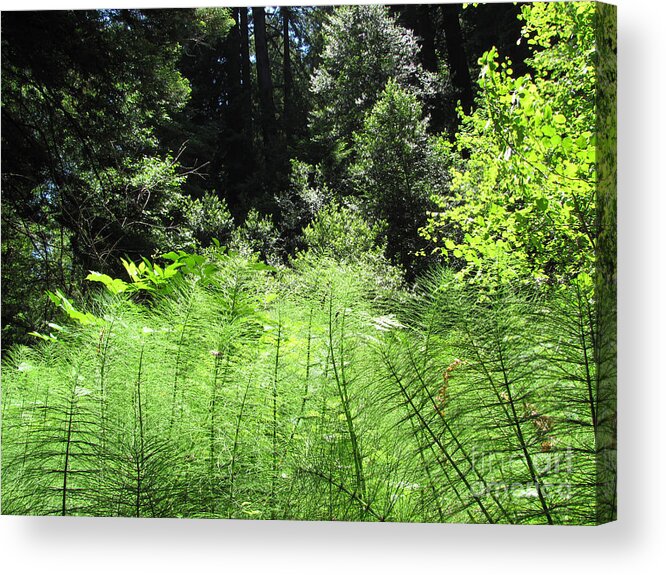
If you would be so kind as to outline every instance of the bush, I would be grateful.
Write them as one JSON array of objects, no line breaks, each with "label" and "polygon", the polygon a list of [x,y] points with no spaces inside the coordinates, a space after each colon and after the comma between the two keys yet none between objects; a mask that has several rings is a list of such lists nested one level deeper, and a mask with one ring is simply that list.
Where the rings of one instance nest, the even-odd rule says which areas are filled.
[{"label": "bush", "polygon": [[345,264],[355,264],[364,277],[370,278],[375,287],[382,291],[395,292],[403,283],[401,270],[390,263],[385,256],[386,242],[381,238],[384,227],[382,222],[370,224],[363,217],[359,209],[351,205],[346,206],[334,201],[321,210],[303,232],[303,239],[306,249],[298,254],[295,263],[304,260],[316,265],[319,260],[323,261],[328,259]]},{"label": "bush", "polygon": [[192,248],[197,249],[208,247],[214,238],[225,245],[229,242],[234,226],[233,218],[228,208],[226,200],[220,197],[214,192],[206,191],[202,198],[187,198],[184,203],[183,210],[185,221],[181,228],[184,238],[191,237]]},{"label": "bush", "polygon": [[253,208],[248,214],[244,223],[232,232],[231,247],[247,257],[257,253],[265,261],[273,265],[279,265],[284,260],[284,253],[280,236],[271,216],[261,214]]}]

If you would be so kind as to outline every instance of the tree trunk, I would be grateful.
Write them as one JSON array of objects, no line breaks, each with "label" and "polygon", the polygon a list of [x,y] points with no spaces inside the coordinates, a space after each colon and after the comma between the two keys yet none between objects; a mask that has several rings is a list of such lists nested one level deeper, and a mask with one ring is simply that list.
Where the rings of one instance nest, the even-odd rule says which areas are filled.
[{"label": "tree trunk", "polygon": [[273,96],[273,86],[266,38],[265,11],[263,7],[253,7],[252,11],[254,23],[254,28],[256,59],[257,76],[261,114],[262,131],[264,139],[264,150],[267,167],[271,164],[270,159],[274,152],[274,147],[277,137],[275,106]]},{"label": "tree trunk", "polygon": [[443,19],[443,27],[446,39],[447,51],[447,58],[453,84],[459,91],[462,108],[467,113],[471,112],[473,101],[472,86],[471,81],[459,17],[460,5],[452,4],[442,4],[441,7]]},{"label": "tree trunk", "polygon": [[234,7],[232,14],[235,24],[231,29],[227,37],[225,46],[226,58],[225,74],[226,78],[228,105],[225,110],[227,135],[226,140],[228,147],[226,155],[227,172],[232,189],[236,187],[245,169],[242,145],[244,137],[243,98],[241,76],[240,35],[239,18],[239,9]]},{"label": "tree trunk", "polygon": [[283,64],[284,96],[283,120],[285,137],[288,145],[292,143],[293,139],[293,105],[292,101],[293,93],[293,78],[291,66],[290,41],[289,36],[290,9],[286,6],[280,8],[282,14],[283,34]]},{"label": "tree trunk", "polygon": [[435,26],[433,23],[437,13],[439,6],[430,4],[405,4],[390,6],[391,13],[398,18],[398,22],[403,26],[413,31],[419,40],[420,49],[419,52],[419,59],[425,70],[432,72],[437,72],[438,66],[435,42]]},{"label": "tree trunk", "polygon": [[253,153],[253,133],[252,100],[251,67],[249,52],[248,16],[246,7],[239,8],[240,21],[239,25],[240,31],[241,80],[243,108],[243,115],[246,135],[245,140],[246,150],[249,159]]}]

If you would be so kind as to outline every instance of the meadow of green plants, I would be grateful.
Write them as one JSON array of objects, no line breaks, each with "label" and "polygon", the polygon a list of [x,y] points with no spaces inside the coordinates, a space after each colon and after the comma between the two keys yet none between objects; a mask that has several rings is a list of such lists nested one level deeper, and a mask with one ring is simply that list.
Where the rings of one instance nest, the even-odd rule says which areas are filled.
[{"label": "meadow of green plants", "polygon": [[581,283],[547,300],[536,294],[498,294],[484,303],[445,270],[434,272],[413,291],[395,291],[380,284],[363,264],[344,263],[323,256],[298,258],[292,270],[277,270],[255,260],[216,247],[203,256],[169,253],[172,263],[164,267],[143,263],[132,270],[133,283],[94,274],[89,278],[106,284],[87,312],[78,309],[61,294],[51,294],[71,320],[66,326],[53,324],[42,345],[12,351],[3,369],[3,513],[116,515],[144,517],[230,517],[333,520],[588,523],[594,521],[595,425],[595,379],[589,286]]},{"label": "meadow of green plants", "polygon": [[[98,11],[57,13],[59,25],[73,34],[34,48],[43,58],[32,62],[28,32],[41,39],[39,13],[3,19],[3,106],[3,345],[2,376],[2,514],[586,525],[615,518],[615,53],[615,12],[588,2],[462,9],[364,7],[251,9],[227,9],[180,11]],[[472,54],[486,40],[480,26],[495,14],[519,22],[516,39],[499,38],[508,51],[527,44],[524,60],[513,62],[490,46],[476,60],[478,83],[464,87],[452,40],[465,31]],[[219,190],[203,189],[198,168],[184,169],[188,152],[210,159]],[[78,42],[113,73],[96,75],[76,59]],[[73,59],[66,75],[46,65],[54,46]],[[431,22],[447,24],[445,39],[429,29]],[[188,139],[176,155],[169,134]],[[307,113],[299,125],[293,117],[300,101]],[[91,37],[106,42],[98,54],[88,42]],[[404,22],[433,42],[417,41]],[[244,61],[256,63],[256,77],[250,75]]]}]

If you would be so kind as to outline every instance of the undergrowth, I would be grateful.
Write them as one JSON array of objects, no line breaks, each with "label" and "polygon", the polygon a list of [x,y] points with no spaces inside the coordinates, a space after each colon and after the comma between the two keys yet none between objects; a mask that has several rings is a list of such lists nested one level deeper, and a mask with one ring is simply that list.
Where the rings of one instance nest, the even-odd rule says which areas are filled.
[{"label": "undergrowth", "polygon": [[327,520],[523,523],[595,523],[595,438],[596,416],[593,313],[589,286],[583,280],[547,295],[503,292],[481,302],[448,272],[437,270],[410,292],[390,291],[361,265],[320,257],[298,259],[292,269],[274,269],[250,258],[217,250],[205,258],[171,253],[169,267],[129,266],[131,283],[98,275],[89,278],[105,285],[84,313],[60,294],[51,294],[69,318],[33,347],[13,348],[3,363],[2,398],[2,510],[3,514],[251,518]]}]

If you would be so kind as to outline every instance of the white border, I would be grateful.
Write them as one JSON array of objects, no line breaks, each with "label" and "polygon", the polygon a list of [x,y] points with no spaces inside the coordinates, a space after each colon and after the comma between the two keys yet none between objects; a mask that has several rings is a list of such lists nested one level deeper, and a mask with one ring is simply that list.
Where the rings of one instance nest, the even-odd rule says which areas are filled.
[{"label": "white border", "polygon": [[[666,346],[663,337],[666,267],[665,247],[666,137],[664,77],[664,2],[655,0],[617,0],[619,11],[619,373],[619,469],[619,522],[598,528],[554,527],[506,527],[450,525],[403,525],[192,520],[157,520],[0,517],[0,567],[7,573],[87,573],[120,575],[138,572],[166,574],[216,572],[288,574],[407,573],[518,573],[654,573],[658,564],[665,565],[661,524],[666,518],[664,505],[666,441]],[[176,7],[211,5],[215,2],[134,0],[130,1],[67,1],[57,4],[14,0],[2,2],[2,10],[59,8],[120,7]]]}]

